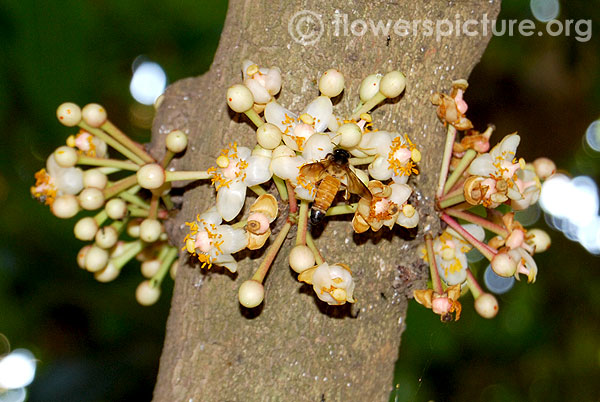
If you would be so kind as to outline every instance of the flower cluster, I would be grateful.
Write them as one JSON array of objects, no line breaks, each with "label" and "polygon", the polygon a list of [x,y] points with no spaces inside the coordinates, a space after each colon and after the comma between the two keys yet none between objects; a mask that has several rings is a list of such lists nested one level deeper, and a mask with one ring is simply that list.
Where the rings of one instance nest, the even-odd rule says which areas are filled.
[{"label": "flower cluster", "polygon": [[516,157],[520,137],[516,133],[507,135],[490,150],[489,140],[494,127],[488,127],[483,133],[473,130],[471,122],[466,118],[467,105],[462,96],[468,85],[465,80],[454,81],[450,95],[434,93],[432,103],[437,106],[438,117],[448,129],[444,154],[436,197],[439,210],[446,229],[435,239],[427,235],[422,257],[429,263],[432,289],[414,291],[415,300],[439,315],[443,321],[459,320],[461,308],[459,300],[462,290],[470,289],[475,300],[475,309],[482,317],[491,318],[498,313],[498,303],[493,295],[483,291],[469,265],[466,253],[475,247],[490,263],[491,274],[499,279],[515,277],[518,281],[523,274],[529,283],[534,283],[538,270],[532,255],[546,250],[550,244],[550,237],[540,229],[526,229],[515,218],[515,212],[525,210],[537,202],[541,189],[541,182],[553,174],[556,168],[553,162],[546,158],[540,158],[530,164]]},{"label": "flower cluster", "polygon": [[[292,226],[298,225],[296,243],[289,255],[290,267],[299,274],[298,280],[312,285],[318,298],[328,304],[337,305],[355,301],[354,294],[355,283],[350,267],[342,263],[326,263],[310,235],[311,225],[319,225],[331,215],[353,214],[352,226],[357,233],[399,225],[410,228],[418,225],[419,213],[408,201],[413,189],[407,184],[410,175],[418,173],[417,164],[421,158],[420,152],[407,135],[375,128],[369,111],[384,100],[398,97],[405,88],[405,76],[398,71],[368,76],[361,85],[359,103],[354,113],[347,117],[336,114],[331,99],[340,95],[345,87],[344,75],[336,69],[326,70],[319,79],[319,94],[303,109],[296,113],[279,104],[274,97],[281,89],[281,72],[277,67],[265,68],[245,60],[242,64],[243,83],[233,85],[227,90],[226,101],[234,112],[245,114],[256,127],[256,144],[248,148],[233,142],[222,150],[207,172],[216,191],[215,205],[186,224],[189,228],[183,248],[198,259],[202,267],[222,266],[235,273],[238,265],[233,255],[246,248],[254,250],[262,248],[271,234],[271,226],[280,214],[284,223],[255,274],[240,286],[239,301],[246,307],[255,307],[262,303],[264,296],[263,280]],[[275,188],[279,199],[288,207],[280,211],[276,197],[267,191]],[[244,205],[253,192],[258,197],[245,212]],[[356,197],[356,202],[348,204],[351,197]]]},{"label": "flower cluster", "polygon": [[[163,224],[173,206],[169,193],[171,180],[205,179],[209,177],[206,172],[166,172],[165,168],[176,154],[184,151],[187,146],[187,137],[182,131],[176,130],[168,134],[165,139],[167,150],[160,164],[139,144],[132,140],[108,120],[106,110],[98,104],[89,104],[82,108],[72,103],[64,103],[57,108],[57,119],[66,127],[78,127],[78,132],[68,137],[65,145],[59,147],[47,158],[46,167],[35,173],[35,183],[31,188],[31,195],[40,202],[50,207],[53,214],[60,218],[72,218],[80,212],[84,214],[74,225],[75,238],[91,243],[84,246],[78,254],[77,261],[81,268],[93,273],[99,282],[109,282],[116,279],[125,265],[134,258],[142,262],[141,273],[147,279],[140,283],[136,291],[136,298],[140,304],[150,305],[158,301],[162,282],[169,271],[174,278],[177,267],[177,248],[169,245]],[[123,155],[126,159],[111,159],[108,154],[109,148]]]}]

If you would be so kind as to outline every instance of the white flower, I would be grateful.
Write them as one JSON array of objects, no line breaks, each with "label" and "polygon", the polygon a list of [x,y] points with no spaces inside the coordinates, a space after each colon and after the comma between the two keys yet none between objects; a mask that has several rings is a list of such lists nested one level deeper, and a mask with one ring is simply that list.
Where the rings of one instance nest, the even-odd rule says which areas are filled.
[{"label": "white flower", "polygon": [[365,134],[359,146],[369,155],[377,155],[376,159],[368,166],[369,173],[374,179],[382,181],[390,179],[397,183],[406,183],[411,173],[419,173],[415,167],[414,160],[419,154],[415,146],[410,140],[407,135],[402,136],[397,133],[390,133],[382,131]]},{"label": "white flower", "polygon": [[[466,270],[468,267],[466,253],[472,249],[472,245],[456,232],[448,227],[439,237],[434,240],[433,246],[436,262],[440,276],[448,286],[465,283],[467,276]],[[471,224],[464,224],[463,228],[480,241],[484,240],[485,234],[484,230],[479,225]]]},{"label": "white flower", "polygon": [[248,242],[245,230],[222,224],[222,219],[215,206],[204,213],[197,216],[196,221],[185,223],[191,229],[184,239],[185,247],[190,254],[198,256],[199,261],[203,263],[202,267],[214,265],[222,266],[235,273],[237,269],[237,263],[231,254],[238,252],[245,248]]},{"label": "white flower", "polygon": [[94,157],[104,158],[107,154],[107,144],[103,141],[97,138],[97,137],[82,129],[81,129],[78,134],[74,136],[70,136],[67,140],[67,145],[73,148],[77,148],[80,152],[87,156]]},{"label": "white flower", "polygon": [[242,64],[242,69],[244,84],[252,93],[255,102],[261,104],[265,104],[272,100],[274,95],[276,95],[281,90],[281,74],[279,68],[275,67],[269,68],[259,68],[256,64],[249,60],[245,60]]},{"label": "white flower", "polygon": [[511,205],[514,210],[518,211],[523,210],[536,203],[540,197],[541,191],[541,184],[539,179],[534,170],[527,168],[523,169],[520,169],[516,172],[517,178],[514,180],[523,199],[511,200]]},{"label": "white flower", "polygon": [[294,151],[302,151],[307,140],[316,132],[324,132],[330,124],[337,124],[333,112],[333,106],[329,97],[323,96],[319,96],[307,106],[305,110],[299,116],[281,106],[275,101],[269,102],[266,106],[264,113],[266,121],[275,125],[282,131],[284,143]]},{"label": "white flower", "polygon": [[384,225],[390,228],[396,223],[408,228],[414,227],[418,224],[419,216],[416,210],[406,202],[413,191],[408,185],[393,183],[389,185],[385,185],[375,179],[369,182],[368,186],[373,198],[369,201],[363,198],[360,199],[352,223],[354,230],[358,233],[362,233],[370,228],[374,231],[378,231]]},{"label": "white flower", "polygon": [[243,147],[237,147],[237,143],[232,143],[229,148],[223,149],[217,161],[218,168],[210,168],[209,171],[212,175],[212,181],[217,191],[217,210],[224,220],[230,221],[238,215],[243,207],[245,199],[247,187],[256,185],[267,182],[271,178],[272,174],[269,168],[271,160],[269,157],[258,155],[251,155],[250,149]]},{"label": "white flower", "polygon": [[83,171],[77,167],[64,168],[58,165],[54,158],[54,153],[47,158],[46,169],[42,169],[35,174],[36,184],[30,188],[32,196],[41,202],[47,205],[52,205],[56,197],[69,194],[74,195],[78,194],[83,188]]},{"label": "white flower", "polygon": [[347,265],[343,264],[336,264],[330,265],[325,262],[318,266],[304,271],[299,275],[298,280],[311,284],[318,298],[323,301],[331,305],[340,305],[346,302],[354,303],[353,293],[355,286],[351,271]]}]

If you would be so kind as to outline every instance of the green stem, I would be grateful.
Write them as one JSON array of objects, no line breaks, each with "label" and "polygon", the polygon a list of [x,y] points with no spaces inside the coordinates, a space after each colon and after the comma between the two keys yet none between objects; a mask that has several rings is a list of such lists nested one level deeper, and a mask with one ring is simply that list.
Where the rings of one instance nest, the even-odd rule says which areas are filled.
[{"label": "green stem", "polygon": [[150,283],[152,287],[156,287],[160,286],[166,275],[168,273],[171,266],[177,257],[178,250],[174,247],[169,247],[169,249],[164,257],[158,270],[156,274],[150,279]]},{"label": "green stem", "polygon": [[163,158],[161,165],[164,168],[166,168],[175,155],[176,154],[167,149]]},{"label": "green stem", "polygon": [[428,259],[430,271],[430,275],[434,292],[441,295],[444,292],[438,269],[433,248],[433,242],[432,237],[429,233],[425,236],[426,244],[426,248]]},{"label": "green stem", "polygon": [[468,149],[459,163],[457,167],[452,173],[448,179],[444,187],[442,195],[447,193],[454,185],[462,175],[464,171],[468,168],[470,164],[477,155],[476,151],[472,149]]},{"label": "green stem", "polygon": [[469,268],[466,269],[467,277],[467,283],[470,290],[474,298],[475,299],[479,298],[481,295],[485,293],[479,284],[476,280],[472,272]]},{"label": "green stem", "polygon": [[138,239],[138,240],[132,242],[125,246],[123,253],[116,257],[111,259],[111,261],[114,267],[119,270],[128,262],[132,259],[147,246],[147,244]]},{"label": "green stem", "polygon": [[105,209],[103,209],[95,215],[94,218],[96,222],[99,227],[103,225],[104,222],[108,219],[108,215]]},{"label": "green stem", "polygon": [[457,195],[452,197],[449,197],[439,202],[438,206],[442,209],[450,207],[454,205],[459,204],[465,201],[464,195],[465,194],[461,193]]},{"label": "green stem", "polygon": [[443,194],[444,190],[444,186],[446,182],[449,167],[452,155],[454,142],[456,135],[456,128],[452,125],[448,123],[448,127],[443,157],[440,173],[437,192],[436,193],[436,197],[439,199]]},{"label": "green stem", "polygon": [[349,163],[354,166],[360,165],[369,164],[375,160],[377,156],[378,155],[373,155],[375,156],[371,156],[360,158],[356,157],[352,158],[349,159]]},{"label": "green stem", "polygon": [[103,190],[103,194],[106,200],[107,200],[115,196],[124,191],[137,184],[137,178],[135,174],[133,174],[114,183],[108,187]]},{"label": "green stem", "polygon": [[356,209],[357,209],[358,203],[355,203],[351,204],[337,205],[328,209],[326,213],[326,216],[330,216],[347,214],[351,214],[355,213]]},{"label": "green stem", "polygon": [[444,221],[453,229],[478,250],[490,261],[498,252],[485,244],[479,241],[466,230],[457,222],[446,213],[442,213],[441,219]]},{"label": "green stem", "polygon": [[147,209],[140,208],[136,206],[132,205],[129,205],[127,209],[128,209],[129,213],[129,216],[134,217],[147,218],[149,215],[149,210]]},{"label": "green stem", "polygon": [[252,108],[245,112],[244,113],[253,123],[257,128],[261,127],[264,123],[262,119],[253,108]]},{"label": "green stem", "polygon": [[161,200],[162,200],[167,210],[172,210],[174,207],[174,205],[171,199],[170,194],[166,194],[166,195],[161,196]]},{"label": "green stem", "polygon": [[148,213],[148,218],[151,219],[156,219],[158,213],[159,201],[159,196],[153,194],[150,203],[150,207]]},{"label": "green stem", "polygon": [[380,92],[377,93],[377,94],[370,99],[364,104],[355,112],[353,114],[351,117],[352,120],[357,120],[360,116],[362,114],[368,112],[384,100],[387,98]]},{"label": "green stem", "polygon": [[264,259],[257,270],[254,274],[251,279],[256,281],[262,283],[266,275],[276,256],[287,236],[292,225],[292,221],[288,219],[277,236],[274,242],[270,246]]},{"label": "green stem", "polygon": [[138,171],[140,166],[130,161],[121,160],[115,159],[92,157],[83,155],[80,155],[77,160],[77,164],[84,165],[92,166],[111,167],[119,169],[134,171]]},{"label": "green stem", "polygon": [[203,180],[211,178],[213,174],[211,174],[206,171],[165,171],[166,181],[168,182],[172,181],[187,180]]},{"label": "green stem", "polygon": [[252,191],[257,195],[260,196],[268,193],[259,185],[256,185],[254,186],[247,187]]},{"label": "green stem", "polygon": [[78,125],[79,127],[92,134],[116,150],[136,164],[141,165],[145,164],[143,159],[140,158],[137,154],[130,150],[115,139],[111,136],[100,129],[92,127],[87,124],[82,120]]},{"label": "green stem", "polygon": [[124,133],[111,122],[107,119],[106,122],[100,127],[115,139],[133,152],[146,163],[154,163],[155,161],[148,153],[128,136]]},{"label": "green stem", "polygon": [[296,240],[296,245],[305,245],[306,243],[307,226],[308,216],[308,201],[304,200],[301,200],[300,208],[299,213],[297,233]]},{"label": "green stem", "polygon": [[275,184],[281,199],[281,200],[285,202],[288,201],[288,196],[286,184],[285,185],[284,180],[273,174],[272,178]]},{"label": "green stem", "polygon": [[106,175],[110,175],[110,174],[118,172],[122,170],[122,169],[114,167],[98,167],[97,170]]},{"label": "green stem", "polygon": [[312,236],[309,231],[306,231],[306,245],[310,248],[313,253],[315,257],[316,265],[320,265],[324,263],[324,259],[321,254],[316,245]]},{"label": "green stem", "polygon": [[128,192],[130,191],[125,191],[119,194],[119,198],[121,198],[126,201],[132,204],[147,210],[148,209],[150,208],[150,205],[139,197],[130,193]]},{"label": "green stem", "polygon": [[496,234],[506,238],[510,233],[507,229],[484,218],[478,215],[465,211],[461,211],[450,208],[445,210],[446,213],[451,216],[457,218],[462,219],[468,222],[479,225],[484,228]]}]

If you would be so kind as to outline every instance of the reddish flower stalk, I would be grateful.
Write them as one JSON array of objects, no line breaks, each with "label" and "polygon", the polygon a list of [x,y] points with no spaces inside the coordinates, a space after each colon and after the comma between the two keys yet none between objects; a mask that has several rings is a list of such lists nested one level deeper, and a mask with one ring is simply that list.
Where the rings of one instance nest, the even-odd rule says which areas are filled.
[{"label": "reddish flower stalk", "polygon": [[446,213],[451,216],[457,218],[479,225],[488,230],[505,238],[511,233],[507,229],[488,220],[480,216],[466,211],[461,211],[450,208],[445,210]]},{"label": "reddish flower stalk", "polygon": [[498,252],[487,245],[481,242],[474,237],[457,222],[451,217],[447,213],[442,213],[441,219],[449,225],[453,229],[458,233],[466,240],[481,252],[487,259],[491,261],[495,254]]}]

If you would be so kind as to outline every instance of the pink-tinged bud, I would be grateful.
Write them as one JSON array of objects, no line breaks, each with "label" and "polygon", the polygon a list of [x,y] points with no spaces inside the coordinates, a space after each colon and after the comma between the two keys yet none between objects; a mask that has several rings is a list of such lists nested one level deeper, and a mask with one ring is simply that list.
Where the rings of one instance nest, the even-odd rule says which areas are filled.
[{"label": "pink-tinged bud", "polygon": [[491,266],[494,272],[498,275],[504,277],[510,277],[514,275],[517,269],[517,265],[515,261],[511,258],[509,254],[505,252],[500,252],[495,255],[491,261]]},{"label": "pink-tinged bud", "polygon": [[258,235],[266,233],[269,228],[269,219],[262,213],[256,212],[250,214],[248,218],[248,230],[253,233]]},{"label": "pink-tinged bud", "polygon": [[439,315],[443,315],[448,313],[451,309],[453,304],[448,298],[449,297],[437,297],[439,298],[434,298],[432,301],[432,311],[435,313]]}]

